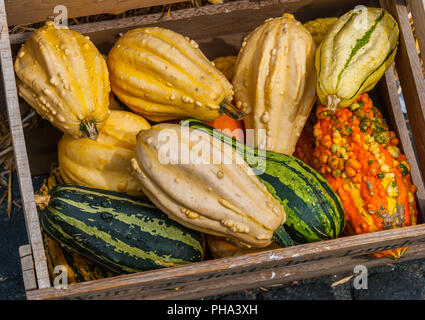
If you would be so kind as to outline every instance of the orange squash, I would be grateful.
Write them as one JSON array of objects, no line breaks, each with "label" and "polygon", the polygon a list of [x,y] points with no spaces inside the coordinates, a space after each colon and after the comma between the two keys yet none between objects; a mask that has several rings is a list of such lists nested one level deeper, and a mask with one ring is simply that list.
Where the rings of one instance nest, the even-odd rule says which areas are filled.
[{"label": "orange squash", "polygon": [[[349,235],[366,233],[415,225],[417,220],[417,212],[415,198],[416,187],[412,183],[409,171],[410,167],[405,155],[402,154],[397,146],[399,142],[394,132],[390,131],[381,114],[367,94],[363,94],[348,108],[337,109],[334,115],[329,113],[324,105],[318,107],[316,113],[318,121],[314,127],[314,134],[316,142],[313,167],[323,175],[338,193],[345,209],[347,221],[345,232]],[[373,254],[377,257],[399,258],[407,248],[400,248]]]},{"label": "orange squash", "polygon": [[236,120],[226,115],[221,116],[215,120],[210,122],[205,122],[209,125],[215,128],[216,129],[223,131],[222,132],[231,136],[242,142],[244,141],[244,126],[243,121],[239,120]]}]

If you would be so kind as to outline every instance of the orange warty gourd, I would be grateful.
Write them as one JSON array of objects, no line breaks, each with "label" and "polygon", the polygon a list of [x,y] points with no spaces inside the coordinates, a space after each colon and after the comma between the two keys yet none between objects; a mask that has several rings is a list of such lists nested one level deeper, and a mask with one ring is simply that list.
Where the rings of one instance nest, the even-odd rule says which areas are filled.
[{"label": "orange warty gourd", "polygon": [[[316,141],[313,167],[323,175],[337,192],[341,198],[346,214],[347,222],[345,233],[349,235],[360,234],[414,225],[417,221],[417,212],[415,198],[416,187],[412,183],[410,175],[410,167],[405,155],[402,154],[397,146],[399,142],[394,132],[390,131],[385,123],[382,115],[367,94],[363,94],[348,108],[337,109],[335,114],[330,114],[324,105],[318,107],[316,113],[318,121],[314,127],[314,134]],[[372,254],[379,257],[399,258],[408,247],[404,247]]]}]

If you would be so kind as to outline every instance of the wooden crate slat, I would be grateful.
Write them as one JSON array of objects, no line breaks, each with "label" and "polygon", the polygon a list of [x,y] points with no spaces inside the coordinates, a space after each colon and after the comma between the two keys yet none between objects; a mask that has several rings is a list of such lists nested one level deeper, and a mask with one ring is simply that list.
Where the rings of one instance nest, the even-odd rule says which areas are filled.
[{"label": "wooden crate slat", "polygon": [[[304,19],[313,19],[317,15],[326,16],[334,0],[317,0],[313,3],[309,0],[267,0],[257,1],[245,0],[195,8],[172,11],[169,16],[165,18],[161,13],[155,14],[138,16],[115,20],[103,21],[70,26],[71,29],[84,34],[88,34],[97,45],[106,41],[115,42],[116,38],[111,38],[111,33],[117,34],[137,27],[151,25],[158,25],[189,36],[194,39],[200,39],[222,35],[225,29],[227,34],[248,33],[263,22],[267,18],[280,16],[285,12],[291,12],[298,16],[302,14]],[[353,8],[357,4],[372,5],[376,2],[372,0],[344,0],[340,5],[342,13]],[[12,47],[24,43],[30,32],[18,34],[11,34]],[[319,4],[323,4],[322,8],[318,10]],[[234,22],[243,20],[243,24]]]},{"label": "wooden crate slat", "polygon": [[129,10],[153,6],[170,4],[174,3],[188,1],[186,0],[105,0],[23,0],[22,0],[6,0],[7,19],[10,25],[30,24],[47,20],[52,20],[57,14],[53,13],[56,5],[63,5],[67,7],[68,18],[80,17],[99,14],[110,13],[116,13]]},{"label": "wooden crate slat", "polygon": [[[243,284],[252,287],[257,286],[257,280],[249,275],[259,272],[281,270],[292,270],[293,266],[301,267],[306,264],[316,263],[330,259],[353,256],[421,243],[425,240],[425,226],[412,226],[397,229],[341,238],[262,252],[227,258],[211,260],[193,264],[114,277],[71,285],[67,290],[58,290],[52,287],[27,294],[28,299],[45,299],[68,298],[99,299],[111,298],[114,296],[125,299],[132,298],[150,297],[154,292],[177,291],[177,287],[202,285],[204,289],[204,296],[208,294],[208,284],[210,280],[223,281],[243,275],[245,279]],[[374,259],[383,264],[389,259]]]},{"label": "wooden crate slat", "polygon": [[[355,264],[380,265],[393,262],[387,259],[370,258],[367,253],[409,245],[410,248],[400,261],[418,258],[425,256],[425,225],[410,227],[324,241],[237,257],[213,260],[183,266],[114,277],[71,285],[66,291],[50,288],[42,241],[30,241],[34,252],[42,251],[43,258],[34,253],[34,262],[39,290],[34,290],[34,283],[28,283],[27,299],[68,298],[169,299],[173,298],[190,299],[221,293],[330,274],[336,272],[350,271]],[[160,14],[128,18],[73,26],[74,30],[90,35],[93,42],[105,52],[116,40],[119,33],[138,26],[147,25],[160,25],[185,34],[198,41],[201,48],[207,48],[211,59],[219,51],[211,50],[212,46],[226,45],[226,52],[232,53],[239,48],[242,37],[267,18],[280,15],[284,12],[292,12],[306,20],[323,16],[342,14],[358,4],[379,5],[373,0],[282,0],[250,1],[246,0],[211,6],[175,11],[166,19]],[[407,128],[400,121],[400,103],[394,89],[395,80],[387,74],[381,84],[385,99],[388,103],[389,119],[397,128],[403,150],[412,162],[413,149],[406,136]],[[34,217],[33,191],[29,174],[26,150],[23,142],[18,142],[17,154],[22,167],[18,170],[21,182],[21,191],[30,190],[25,195],[24,203],[28,229],[41,239],[39,223]],[[17,101],[12,62],[11,58],[4,59],[0,52],[1,63],[8,66],[7,80],[13,79],[4,89],[13,97],[7,101],[10,114],[15,115],[17,138],[22,140],[22,126]],[[408,31],[403,24],[401,42],[402,58],[397,60],[397,68],[410,61],[411,56],[406,48],[411,46]],[[403,21],[406,9],[404,1],[381,0],[397,18]],[[409,106],[409,117],[417,116],[414,110],[420,105],[421,98],[408,91],[406,101]],[[29,33],[12,35],[5,40],[16,47],[25,40]],[[425,167],[422,161],[418,166],[412,165],[412,178],[418,180]],[[421,135],[417,129],[423,125],[423,109],[421,109],[422,119],[416,120],[414,131],[416,144]],[[423,185],[418,185],[419,208],[423,207]],[[96,4],[105,11],[104,3],[115,2],[111,0],[101,0]],[[30,261],[27,257],[22,263],[27,269]],[[410,78],[404,74],[401,78],[403,84]],[[418,89],[419,83],[410,86],[411,91]],[[403,72],[410,72],[411,64]],[[55,1],[47,0],[42,3],[52,3]],[[26,185],[28,189],[22,189],[22,185]],[[411,75],[411,80],[418,75]]]},{"label": "wooden crate slat", "polygon": [[380,91],[387,109],[388,121],[392,130],[396,133],[400,141],[400,146],[402,151],[406,156],[411,167],[411,173],[412,181],[418,189],[416,195],[419,214],[422,214],[422,221],[425,221],[425,187],[423,178],[416,157],[402,109],[397,89],[394,66],[391,66],[385,73],[383,80],[380,84]]},{"label": "wooden crate slat", "polygon": [[385,8],[394,16],[398,23],[400,28],[400,42],[398,52],[396,56],[396,69],[398,73],[408,115],[419,163],[423,177],[425,177],[425,88],[425,84],[415,43],[408,16],[406,4],[403,0],[381,0],[381,4]]},{"label": "wooden crate slat", "polygon": [[425,64],[425,0],[407,0],[408,8],[412,15],[415,31],[420,49],[420,56]]},{"label": "wooden crate slat", "polygon": [[32,251],[39,288],[46,288],[50,286],[44,249],[34,197],[31,178],[25,144],[20,112],[19,108],[18,97],[10,45],[7,20],[5,13],[4,1],[0,0],[0,22],[1,26],[0,37],[0,56],[1,74],[8,114],[8,118],[15,158],[15,163],[19,179],[19,184],[23,207],[24,207],[25,219],[27,228],[28,238],[32,247]]}]

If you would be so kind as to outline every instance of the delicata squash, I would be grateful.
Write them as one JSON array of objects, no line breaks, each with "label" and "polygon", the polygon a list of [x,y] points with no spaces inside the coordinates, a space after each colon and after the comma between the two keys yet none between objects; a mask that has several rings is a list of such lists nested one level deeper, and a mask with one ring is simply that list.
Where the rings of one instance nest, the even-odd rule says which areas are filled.
[{"label": "delicata squash", "polygon": [[56,128],[77,138],[86,136],[93,140],[97,138],[98,130],[102,128],[108,115],[109,95],[110,89],[108,69],[105,60],[91,41],[86,37],[65,27],[56,27],[53,22],[47,22],[44,26],[32,33],[19,51],[14,66],[17,77],[17,84],[20,96],[35,109],[40,116],[50,121]]},{"label": "delicata squash", "polygon": [[130,30],[122,36],[116,43],[109,53],[107,60],[110,73],[111,88],[119,99],[135,112],[150,120],[155,122],[192,117],[205,121],[212,121],[219,117],[221,113],[225,112],[237,118],[243,116],[240,112],[229,105],[233,96],[233,89],[231,84],[226,78],[200,50],[197,43],[189,38],[168,29],[157,27],[147,27]]},{"label": "delicata squash", "polygon": [[316,99],[316,73],[314,67],[315,44],[311,35],[292,14],[285,14],[281,17],[267,20],[250,34],[245,39],[239,52],[234,71],[233,82],[235,93],[236,104],[246,115],[244,121],[246,129],[255,129],[254,147],[291,155],[294,151],[296,143]]},{"label": "delicata squash", "polygon": [[370,91],[376,84],[394,60],[397,51],[399,34],[399,29],[396,20],[383,8],[360,7],[345,14],[335,22],[330,30],[321,43],[316,53],[315,63],[318,76],[317,91],[321,103],[326,105],[333,113],[337,107],[347,107],[353,104],[360,94]]},{"label": "delicata squash", "polygon": [[218,139],[214,139],[206,133],[174,124],[160,123],[150,129],[141,131],[138,135],[136,149],[136,158],[132,160],[132,167],[142,186],[144,192],[154,204],[172,219],[189,228],[213,235],[228,237],[249,247],[265,247],[271,243],[274,231],[285,221],[286,216],[283,208],[267,190],[241,156],[230,146]]},{"label": "delicata squash", "polygon": [[[347,222],[345,233],[350,235],[366,233],[415,225],[417,220],[417,212],[415,198],[416,187],[412,183],[410,176],[410,167],[405,155],[401,153],[398,147],[398,140],[393,132],[389,130],[381,114],[367,94],[362,94],[355,103],[348,108],[337,109],[335,114],[330,113],[324,105],[318,107],[317,112],[318,121],[314,127],[314,134],[316,141],[313,166],[324,176],[340,196],[346,215]],[[399,258],[406,249],[406,247],[373,254],[378,257],[384,256],[394,258]]]},{"label": "delicata squash", "polygon": [[66,133],[59,142],[58,149],[58,158],[60,174],[65,183],[77,185],[83,185],[94,188],[112,191],[123,192],[135,196],[143,196],[138,180],[130,174],[130,161],[135,155],[136,135],[141,130],[150,128],[149,123],[141,117],[133,113],[124,111],[112,110],[110,115],[104,126],[100,131],[97,141],[93,141],[87,138],[75,139]]}]

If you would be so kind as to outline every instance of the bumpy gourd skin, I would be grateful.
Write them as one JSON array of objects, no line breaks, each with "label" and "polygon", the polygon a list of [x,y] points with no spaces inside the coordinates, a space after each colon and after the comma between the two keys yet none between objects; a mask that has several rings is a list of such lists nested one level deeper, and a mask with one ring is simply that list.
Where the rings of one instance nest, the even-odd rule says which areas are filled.
[{"label": "bumpy gourd skin", "polygon": [[[417,220],[417,211],[415,197],[416,188],[411,181],[409,165],[406,156],[402,154],[397,146],[399,142],[394,133],[389,130],[381,114],[367,94],[363,94],[350,108],[337,109],[335,114],[328,112],[327,107],[323,105],[318,108],[316,113],[318,121],[314,128],[316,143],[313,166],[320,173],[324,176],[340,196],[346,215],[347,222],[345,233],[352,235],[373,232],[406,226],[415,225]],[[400,248],[373,254],[378,257],[384,256],[392,258],[399,258],[407,248]]]},{"label": "bumpy gourd skin", "polygon": [[[152,202],[172,219],[189,228],[209,234],[229,237],[246,246],[259,247],[264,247],[270,244],[274,232],[281,224],[285,222],[286,216],[283,208],[258,179],[243,158],[230,146],[218,139],[213,138],[206,133],[190,128],[184,128],[174,124],[157,124],[150,129],[142,131],[138,136],[136,151],[136,159],[132,159],[132,167],[142,186],[144,192]],[[179,150],[183,151],[179,158]]]},{"label": "bumpy gourd skin", "polygon": [[331,17],[329,18],[319,18],[314,20],[308,21],[302,25],[311,33],[311,34],[315,43],[317,46],[319,45],[330,30],[333,25],[333,24],[339,19],[335,17]]},{"label": "bumpy gourd skin", "polygon": [[384,8],[369,8],[351,11],[339,18],[321,43],[316,52],[315,66],[318,74],[317,91],[320,101],[327,106],[333,112],[338,107],[348,107],[355,101],[360,94],[370,91],[377,83],[389,66],[393,63],[397,50],[399,33],[399,29],[396,21]]},{"label": "bumpy gourd skin", "polygon": [[116,43],[109,53],[107,61],[110,73],[111,86],[113,91],[119,99],[135,112],[150,120],[155,122],[192,117],[205,121],[212,121],[220,116],[220,104],[225,100],[232,102],[233,92],[232,85],[225,77],[204,55],[200,50],[197,43],[180,34],[167,29],[156,27],[145,27],[131,30],[122,36]]},{"label": "bumpy gourd skin", "polygon": [[264,24],[258,27],[245,39],[239,52],[234,71],[233,82],[237,105],[246,115],[244,121],[246,129],[255,129],[254,146],[260,148],[286,154],[293,154],[296,144],[316,98],[316,73],[314,67],[314,56],[316,47],[311,35],[293,15],[285,14],[281,17],[267,20]]},{"label": "bumpy gourd skin", "polygon": [[133,113],[124,111],[113,110],[99,134],[97,141],[93,141],[87,138],[75,139],[72,136],[65,134],[59,142],[58,149],[59,171],[65,183],[69,183],[77,185],[84,185],[88,187],[112,191],[123,192],[135,196],[143,196],[140,185],[137,179],[130,174],[130,161],[135,155],[136,136],[139,131],[150,128],[149,123],[141,117]]},{"label": "bumpy gourd skin", "polygon": [[44,26],[31,34],[26,42],[18,52],[18,56],[14,64],[20,96],[32,106],[43,118],[48,120],[58,129],[75,137],[88,136],[95,141],[98,132],[103,126],[108,115],[109,95],[110,89],[108,72],[106,62],[89,38],[82,35],[65,27],[56,27],[53,22],[47,22]]}]

